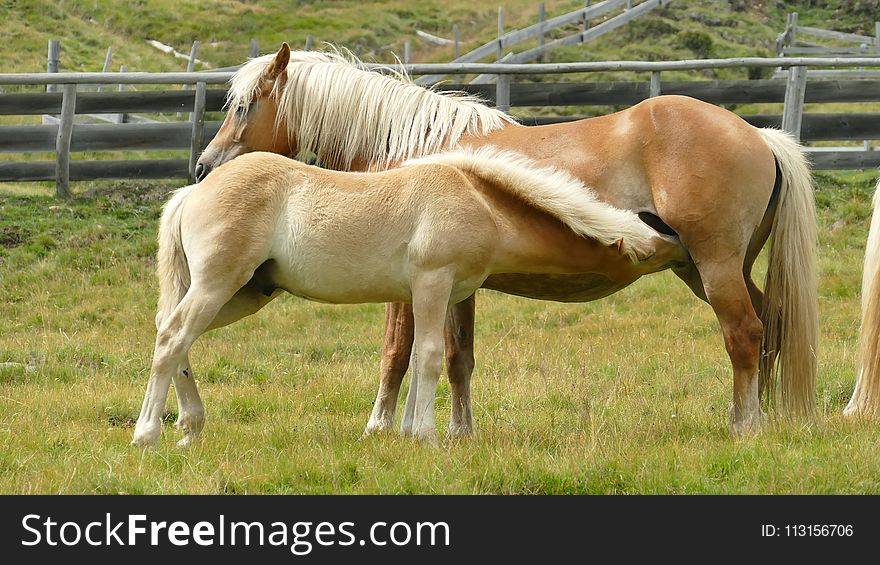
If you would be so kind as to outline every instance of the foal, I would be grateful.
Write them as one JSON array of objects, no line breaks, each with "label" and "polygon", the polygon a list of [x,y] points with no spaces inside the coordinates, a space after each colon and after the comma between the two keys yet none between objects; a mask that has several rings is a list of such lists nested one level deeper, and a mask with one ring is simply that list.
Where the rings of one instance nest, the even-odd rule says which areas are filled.
[{"label": "foal", "polygon": [[174,377],[181,408],[179,423],[185,434],[179,445],[191,443],[202,431],[205,415],[187,353],[200,334],[256,312],[283,291],[306,298],[334,303],[411,302],[415,317],[415,388],[409,416],[413,435],[435,443],[434,402],[444,349],[444,324],[449,306],[471,296],[492,273],[597,274],[624,282],[689,257],[676,238],[663,236],[640,221],[635,214],[600,202],[590,189],[566,173],[538,166],[521,156],[484,149],[429,157],[383,173],[345,173],[315,168],[272,153],[249,153],[220,166],[199,184],[179,189],[166,205],[160,222],[158,264],[160,291],[155,349],[150,379],[134,435],[134,445],[155,445],[160,437],[162,416],[170,383]]}]

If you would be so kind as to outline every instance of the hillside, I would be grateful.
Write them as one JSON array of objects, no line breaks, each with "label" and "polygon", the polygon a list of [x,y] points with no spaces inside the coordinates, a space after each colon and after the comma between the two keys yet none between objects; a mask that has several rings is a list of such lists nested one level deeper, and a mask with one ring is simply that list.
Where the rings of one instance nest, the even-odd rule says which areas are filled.
[{"label": "hillside", "polygon": [[[101,0],[11,0],[0,3],[4,40],[0,46],[3,72],[37,72],[45,69],[47,40],[59,39],[62,45],[61,70],[92,71],[101,69],[107,47],[114,47],[113,70],[124,64],[131,70],[148,71],[182,70],[186,64],[147,45],[145,39],[154,39],[187,53],[194,39],[202,43],[199,58],[216,67],[238,64],[245,59],[250,38],[256,38],[265,53],[285,40],[302,47],[307,35],[356,50],[365,60],[392,61],[394,52],[402,56],[404,40],[412,40],[414,61],[447,61],[453,56],[451,47],[433,47],[414,35],[419,30],[450,38],[453,24],[459,24],[463,52],[497,35],[497,6],[504,6],[505,29],[523,27],[537,21],[537,3],[533,0],[504,0],[497,3],[475,3],[462,0],[440,1],[360,1],[341,0],[332,2],[272,0],[258,2],[205,0],[160,0],[124,2]],[[801,23],[873,35],[875,14],[880,13],[880,0],[804,0],[793,2],[746,0],[680,0],[590,44],[559,49],[550,55],[550,61],[632,59],[647,60],[772,54],[774,39],[783,28],[787,11],[801,11]],[[578,8],[580,1],[546,1],[547,18]]]}]

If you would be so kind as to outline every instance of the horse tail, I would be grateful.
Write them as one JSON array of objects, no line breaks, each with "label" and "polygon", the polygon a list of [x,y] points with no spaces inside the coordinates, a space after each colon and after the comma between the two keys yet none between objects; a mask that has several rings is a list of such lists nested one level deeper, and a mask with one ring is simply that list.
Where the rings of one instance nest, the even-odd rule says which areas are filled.
[{"label": "horse tail", "polygon": [[880,416],[880,182],[879,180],[873,198],[873,213],[866,246],[862,286],[862,318],[860,332],[860,359],[858,376],[856,385],[848,405],[844,411],[844,415]]},{"label": "horse tail", "polygon": [[165,205],[161,217],[158,238],[157,269],[157,275],[160,287],[160,294],[156,319],[157,330],[163,319],[172,312],[182,299],[190,285],[190,276],[188,262],[182,245],[181,228],[181,217],[184,203],[187,197],[196,185],[190,185],[177,190]]},{"label": "horse tail", "polygon": [[771,230],[772,235],[764,290],[765,294],[761,316],[764,329],[761,380],[768,401],[779,406],[783,414],[794,416],[814,414],[817,366],[818,326],[817,235],[813,182],[807,159],[800,145],[791,137],[782,131],[766,128],[758,130],[774,155],[777,164],[779,185],[778,203]]}]

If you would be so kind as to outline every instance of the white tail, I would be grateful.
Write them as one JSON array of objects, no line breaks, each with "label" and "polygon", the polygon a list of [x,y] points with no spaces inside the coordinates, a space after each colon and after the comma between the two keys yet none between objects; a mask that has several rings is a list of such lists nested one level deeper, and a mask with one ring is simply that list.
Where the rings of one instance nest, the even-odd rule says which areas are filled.
[{"label": "white tail", "polygon": [[197,185],[189,185],[175,191],[172,197],[163,207],[158,236],[157,275],[160,285],[160,294],[156,319],[157,330],[166,314],[170,313],[182,299],[190,285],[190,277],[188,265],[181,239],[181,212],[186,198]]},{"label": "white tail", "polygon": [[[799,144],[784,132],[768,128],[759,130],[775,157],[781,176],[780,194],[771,232],[772,240],[769,254],[762,321],[764,325],[764,358],[761,367],[764,389],[770,401],[778,404],[784,415],[812,415],[815,409],[815,389],[817,368],[818,325],[817,236],[813,184],[807,160]],[[774,356],[777,364],[775,372],[772,364]]]},{"label": "white tail", "polygon": [[880,182],[879,180],[873,198],[873,213],[866,246],[862,286],[862,319],[860,331],[860,360],[857,381],[851,398],[843,414],[851,416],[858,415],[876,417],[880,416]]},{"label": "white tail", "polygon": [[540,165],[536,162],[516,152],[499,150],[495,147],[487,146],[477,149],[464,149],[411,160],[405,164],[441,163],[453,166],[495,183],[501,188],[537,209],[549,214],[558,219],[579,235],[609,246],[620,243],[624,254],[634,262],[649,255],[654,247],[653,238],[659,234],[641,221],[635,213],[612,206],[599,200],[594,191],[565,171]]}]

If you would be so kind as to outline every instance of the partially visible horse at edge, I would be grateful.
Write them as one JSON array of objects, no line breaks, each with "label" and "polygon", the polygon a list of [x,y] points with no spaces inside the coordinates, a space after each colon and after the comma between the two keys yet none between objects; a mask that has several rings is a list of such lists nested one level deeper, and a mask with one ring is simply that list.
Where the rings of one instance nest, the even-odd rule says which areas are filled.
[{"label": "partially visible horse at edge", "polygon": [[873,198],[873,212],[866,245],[861,292],[862,299],[861,304],[860,353],[857,381],[852,396],[843,414],[850,416],[880,417],[880,181],[878,181]]},{"label": "partially visible horse at edge", "polygon": [[[691,259],[670,267],[699,298],[709,303],[718,320],[734,374],[730,424],[735,435],[758,428],[762,419],[760,393],[785,416],[814,415],[818,339],[817,242],[812,177],[802,149],[790,136],[776,130],[755,128],[730,111],[684,96],[658,96],[611,115],[539,127],[523,127],[508,115],[460,93],[435,92],[412,83],[404,75],[391,76],[363,69],[357,62],[332,54],[292,53],[285,42],[276,54],[250,59],[232,78],[225,121],[198,161],[197,178],[241,153],[258,150],[290,156],[313,153],[323,166],[343,170],[374,170],[392,168],[409,158],[461,147],[493,146],[514,150],[545,165],[568,171],[613,206],[633,211],[656,229],[679,236]],[[474,298],[469,298],[451,307],[446,329],[446,361],[453,402],[449,434],[471,434],[470,381],[473,368]],[[408,365],[414,332],[411,307],[394,303],[388,306],[379,391],[366,432],[391,429],[400,386]],[[490,276],[482,286],[511,294],[556,301],[583,302],[605,297],[633,282],[586,275],[561,276],[511,273]],[[751,279],[752,265],[772,233],[764,292]]]},{"label": "partially visible horse at edge", "polygon": [[436,443],[434,404],[444,347],[443,330],[449,306],[470,297],[492,273],[578,274],[595,273],[622,282],[665,265],[689,260],[677,237],[663,235],[644,224],[633,212],[620,210],[598,200],[590,190],[567,173],[537,166],[526,158],[487,149],[431,156],[386,172],[350,173],[320,169],[271,153],[249,153],[219,167],[200,183],[178,190],[164,208],[159,231],[158,272],[160,287],[156,342],[150,378],[133,439],[134,445],[149,446],[158,443],[169,385],[174,378],[182,405],[178,423],[185,433],[180,445],[187,445],[201,433],[205,414],[187,354],[193,343],[203,332],[228,324],[253,313],[285,291],[298,296],[330,303],[411,302],[415,318],[414,392],[407,408],[407,433]]}]

